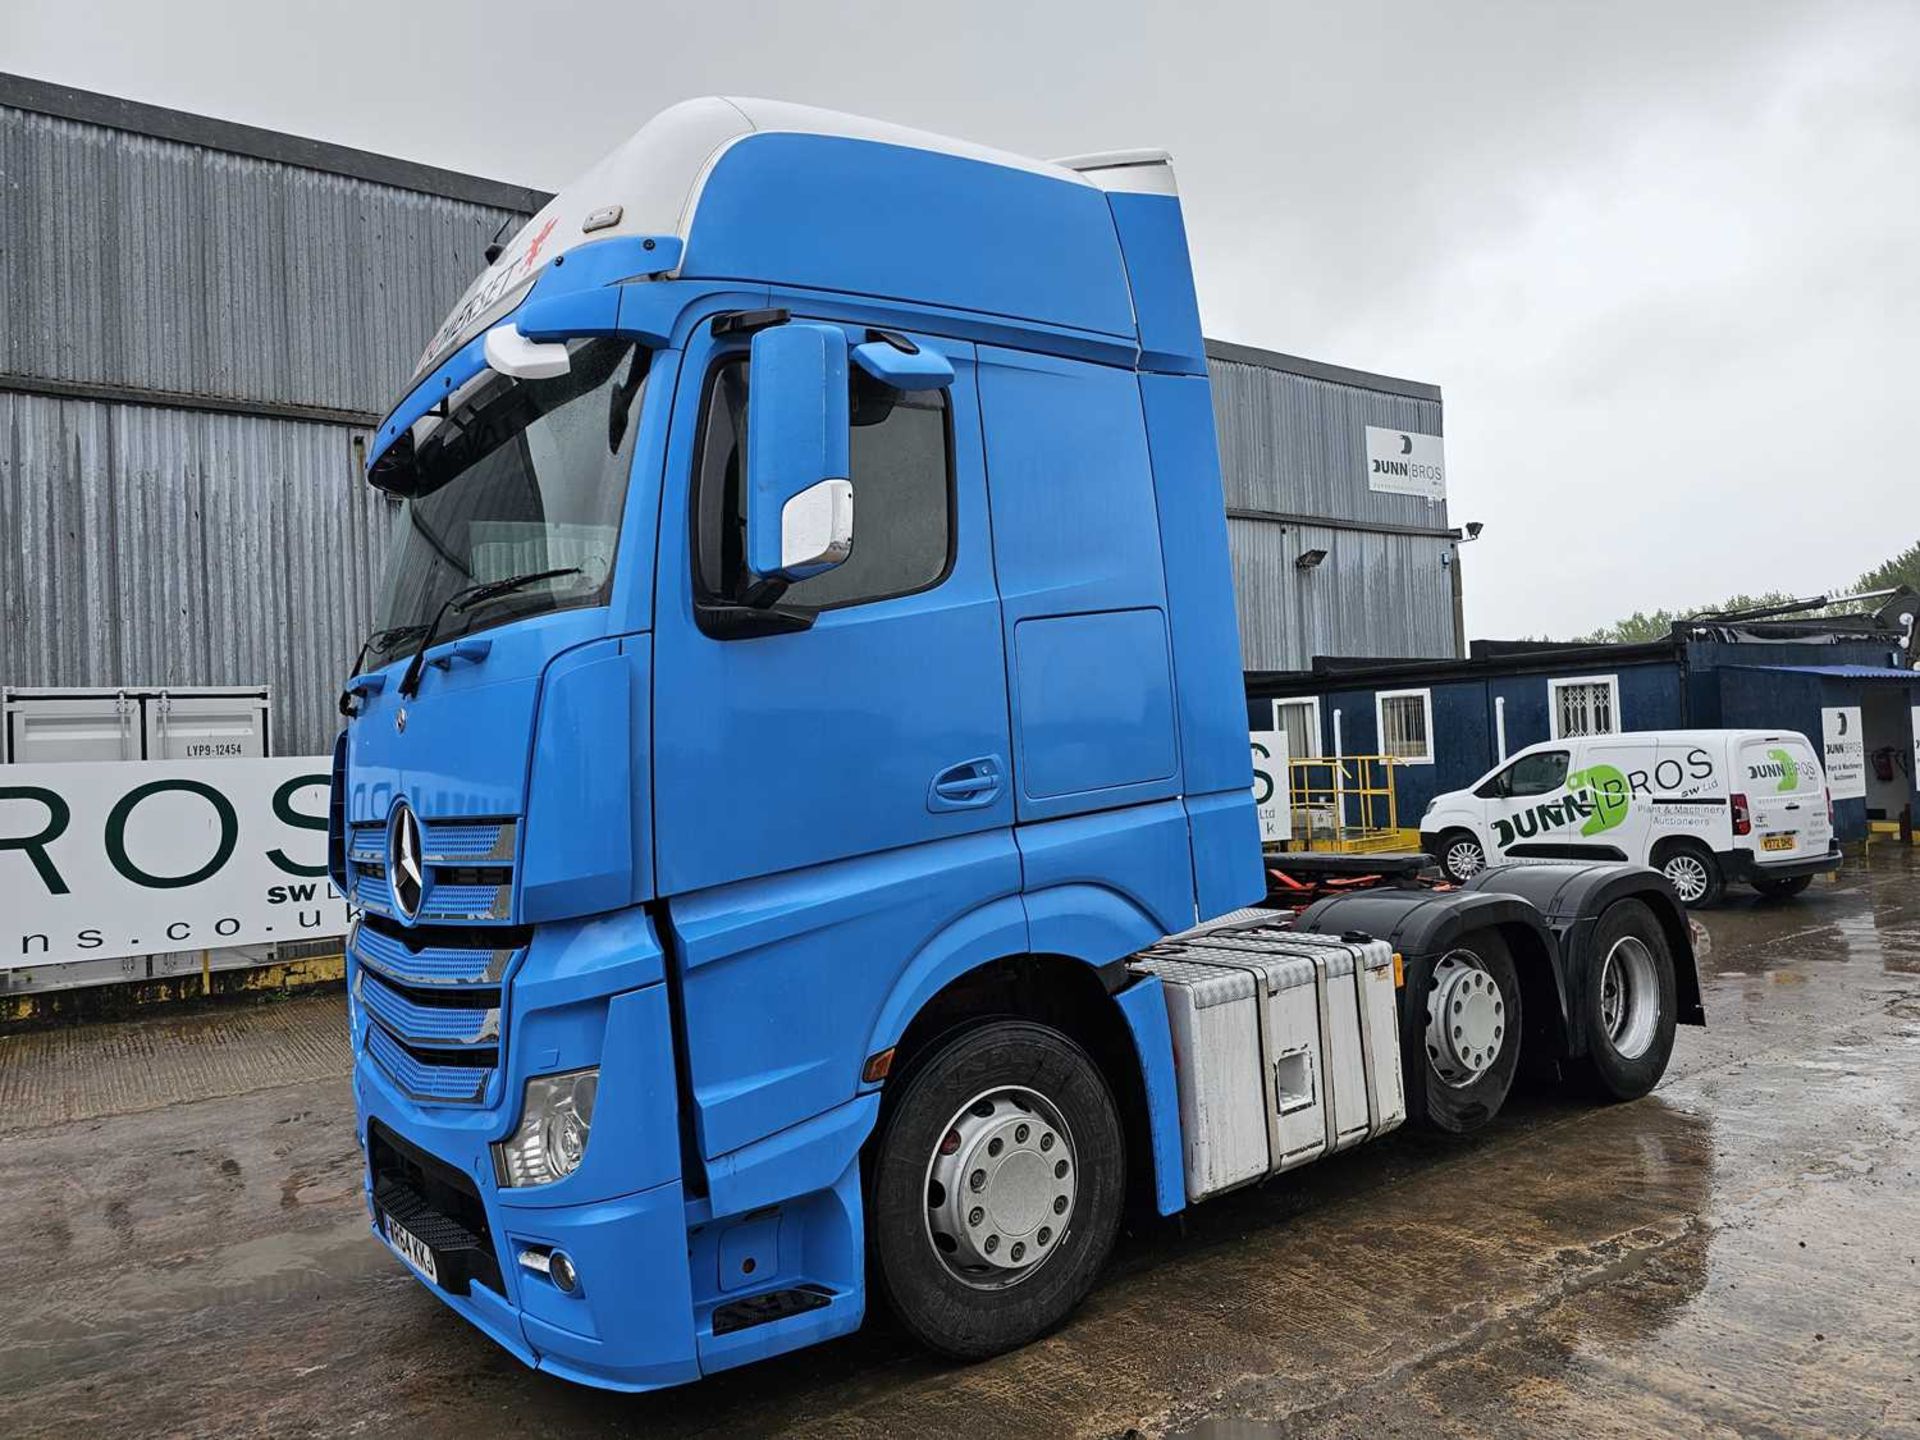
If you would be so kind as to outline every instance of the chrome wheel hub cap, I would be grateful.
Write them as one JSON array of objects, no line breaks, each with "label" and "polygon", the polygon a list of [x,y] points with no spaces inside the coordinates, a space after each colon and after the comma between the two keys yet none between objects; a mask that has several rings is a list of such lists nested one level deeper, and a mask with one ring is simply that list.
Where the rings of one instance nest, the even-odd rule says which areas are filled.
[{"label": "chrome wheel hub cap", "polygon": [[1004,1288],[1026,1279],[1058,1249],[1072,1218],[1078,1183],[1078,1164],[1071,1134],[1055,1107],[1040,1093],[1021,1087],[1003,1087],[978,1096],[956,1114],[945,1129],[927,1168],[927,1236],[937,1255],[952,1274],[975,1289]]},{"label": "chrome wheel hub cap", "polygon": [[1458,879],[1465,879],[1477,873],[1484,865],[1484,858],[1480,845],[1471,841],[1459,841],[1449,848],[1444,858],[1448,871]]},{"label": "chrome wheel hub cap", "polygon": [[1707,887],[1707,875],[1704,865],[1696,856],[1682,854],[1671,858],[1664,867],[1664,872],[1683,902],[1690,903],[1699,899],[1704,895]]},{"label": "chrome wheel hub cap", "polygon": [[1484,1075],[1501,1053],[1507,1019],[1499,987],[1476,955],[1466,951],[1453,951],[1444,956],[1434,970],[1428,993],[1425,1043],[1431,1066],[1446,1084],[1458,1088],[1472,1084]]},{"label": "chrome wheel hub cap", "polygon": [[1600,1016],[1613,1049],[1624,1058],[1634,1059],[1644,1054],[1652,1044],[1659,1016],[1659,994],[1654,963],[1648,947],[1637,937],[1627,936],[1616,941],[1603,961],[1600,983]]}]

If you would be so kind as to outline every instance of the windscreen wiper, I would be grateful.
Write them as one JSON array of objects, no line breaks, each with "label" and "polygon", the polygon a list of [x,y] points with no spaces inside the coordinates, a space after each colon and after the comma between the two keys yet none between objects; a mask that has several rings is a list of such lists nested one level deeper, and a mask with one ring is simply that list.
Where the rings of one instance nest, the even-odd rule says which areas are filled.
[{"label": "windscreen wiper", "polygon": [[[367,637],[349,668],[348,682],[361,674],[361,666],[370,653],[384,653],[396,644],[420,634],[426,627],[420,624],[409,624],[376,630]],[[353,688],[343,688],[339,700],[339,710],[342,715],[350,717],[356,713],[352,703],[357,693]]]},{"label": "windscreen wiper", "polygon": [[432,646],[441,624],[448,612],[464,613],[486,602],[541,581],[582,573],[581,567],[571,566],[526,573],[467,587],[452,594],[442,603],[431,622],[425,628],[411,662],[398,688],[400,695],[417,698],[418,688],[424,670],[426,653]]}]

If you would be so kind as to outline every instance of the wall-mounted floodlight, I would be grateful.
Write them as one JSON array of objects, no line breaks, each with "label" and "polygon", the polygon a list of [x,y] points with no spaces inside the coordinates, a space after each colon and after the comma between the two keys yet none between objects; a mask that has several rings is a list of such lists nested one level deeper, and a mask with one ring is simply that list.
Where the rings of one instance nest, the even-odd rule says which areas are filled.
[{"label": "wall-mounted floodlight", "polygon": [[1297,568],[1303,571],[1310,571],[1321,565],[1327,558],[1329,552],[1325,549],[1317,548],[1304,551],[1296,559],[1295,564]]},{"label": "wall-mounted floodlight", "polygon": [[1469,541],[1478,540],[1484,528],[1483,522],[1471,521],[1464,524],[1464,540]]}]

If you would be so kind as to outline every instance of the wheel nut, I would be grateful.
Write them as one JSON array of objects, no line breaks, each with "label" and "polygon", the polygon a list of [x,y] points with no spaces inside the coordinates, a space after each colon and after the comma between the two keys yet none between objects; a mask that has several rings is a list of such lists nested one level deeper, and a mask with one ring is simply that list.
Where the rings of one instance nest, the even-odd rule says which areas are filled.
[{"label": "wheel nut", "polygon": [[1016,1143],[1026,1143],[1030,1132],[1028,1125],[1022,1124],[1017,1126],[1014,1135]]},{"label": "wheel nut", "polygon": [[1039,1143],[1042,1150],[1047,1151],[1052,1148],[1054,1141],[1054,1135],[1050,1132],[1044,1132]]},{"label": "wheel nut", "polygon": [[1054,1170],[1056,1178],[1064,1178],[1068,1172],[1069,1167],[1068,1163],[1065,1159],[1061,1159],[1056,1164]]},{"label": "wheel nut", "polygon": [[1053,1210],[1056,1215],[1060,1215],[1064,1214],[1068,1206],[1068,1202],[1066,1196],[1057,1196],[1053,1202]]},{"label": "wheel nut", "polygon": [[984,1242],[984,1249],[987,1254],[992,1254],[997,1250],[999,1239],[998,1235],[989,1235]]},{"label": "wheel nut", "polygon": [[1036,1240],[1039,1245],[1044,1245],[1050,1241],[1052,1237],[1052,1232],[1050,1227],[1042,1226],[1037,1233]]},{"label": "wheel nut", "polygon": [[1011,1258],[1016,1262],[1023,1260],[1025,1253],[1025,1247],[1024,1243],[1016,1242],[1011,1249]]},{"label": "wheel nut", "polygon": [[969,1177],[969,1188],[976,1192],[983,1190],[986,1180],[986,1176],[984,1170],[975,1169]]},{"label": "wheel nut", "polygon": [[984,1208],[975,1206],[969,1211],[967,1223],[971,1226],[978,1226],[984,1220]]},{"label": "wheel nut", "polygon": [[988,1150],[989,1157],[997,1157],[1001,1152],[1003,1148],[1003,1141],[997,1137],[989,1141]]}]

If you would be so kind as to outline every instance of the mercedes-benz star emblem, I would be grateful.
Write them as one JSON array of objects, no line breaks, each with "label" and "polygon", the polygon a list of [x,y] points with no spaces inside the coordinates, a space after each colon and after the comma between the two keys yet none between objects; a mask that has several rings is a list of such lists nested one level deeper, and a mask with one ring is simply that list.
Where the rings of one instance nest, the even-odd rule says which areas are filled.
[{"label": "mercedes-benz star emblem", "polygon": [[424,895],[425,879],[419,823],[410,805],[403,799],[396,803],[390,817],[388,835],[388,877],[394,904],[407,921],[417,918]]}]

